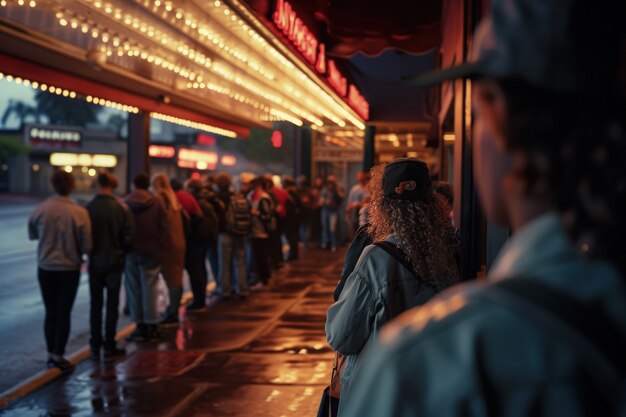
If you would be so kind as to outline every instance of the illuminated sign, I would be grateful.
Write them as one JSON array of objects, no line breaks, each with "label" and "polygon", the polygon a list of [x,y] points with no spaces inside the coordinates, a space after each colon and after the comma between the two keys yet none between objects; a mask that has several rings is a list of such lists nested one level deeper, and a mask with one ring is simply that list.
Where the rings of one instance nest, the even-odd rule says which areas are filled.
[{"label": "illuminated sign", "polygon": [[175,155],[175,149],[173,146],[151,145],[149,147],[149,156],[155,158],[173,158]]},{"label": "illuminated sign", "polygon": [[348,97],[348,101],[351,106],[363,119],[367,120],[369,117],[369,104],[365,98],[361,94],[358,89],[354,85],[350,85],[349,90]]},{"label": "illuminated sign", "polygon": [[275,130],[277,131],[273,131],[271,138],[272,146],[275,148],[281,148],[283,143],[283,136],[281,131]]},{"label": "illuminated sign", "polygon": [[235,156],[233,155],[223,155],[221,158],[221,164],[224,166],[235,166],[237,162],[237,160]]},{"label": "illuminated sign", "polygon": [[199,145],[211,146],[215,146],[216,145],[216,141],[215,137],[210,135],[204,134],[198,134],[196,140]]},{"label": "illuminated sign", "polygon": [[28,140],[35,145],[41,144],[62,147],[79,147],[82,140],[82,132],[75,130],[69,130],[57,128],[37,127],[31,127],[27,130]]},{"label": "illuminated sign", "polygon": [[290,3],[284,0],[277,0],[273,17],[273,22],[299,51],[306,60],[312,65],[319,74],[324,75],[333,89],[343,98],[347,99],[347,103],[366,121],[369,117],[369,106],[365,98],[361,95],[356,87],[352,90],[352,84],[348,90],[348,84],[346,79],[337,68],[333,60],[326,60],[325,48],[325,44],[319,42],[297,14]]},{"label": "illuminated sign", "polygon": [[338,93],[343,97],[345,97],[347,93],[347,81],[345,77],[341,73],[336,66],[335,62],[332,60],[328,60],[328,73],[327,77],[329,82]]},{"label": "illuminated sign", "polygon": [[216,152],[185,148],[180,148],[178,154],[178,166],[184,168],[189,168],[202,170],[211,169],[215,169],[218,161],[218,156]]},{"label": "illuminated sign", "polygon": [[52,153],[50,156],[50,164],[54,166],[81,166],[90,167],[88,166],[107,168],[114,168],[117,164],[117,159],[115,155],[97,154],[93,155],[89,154],[61,153]]}]

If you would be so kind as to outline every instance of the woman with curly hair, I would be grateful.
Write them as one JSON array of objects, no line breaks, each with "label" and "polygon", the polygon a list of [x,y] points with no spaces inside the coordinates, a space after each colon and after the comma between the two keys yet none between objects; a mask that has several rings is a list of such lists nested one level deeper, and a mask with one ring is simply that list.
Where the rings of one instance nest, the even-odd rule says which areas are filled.
[{"label": "woman with curly hair", "polygon": [[382,325],[407,309],[423,304],[440,291],[456,281],[457,273],[448,245],[451,228],[442,198],[433,192],[427,166],[424,162],[414,159],[399,159],[385,166],[374,167],[371,172],[371,180],[368,186],[371,197],[369,209],[370,222],[369,233],[375,243],[365,248],[352,272],[346,281],[338,300],[328,309],[326,325],[327,339],[332,348],[347,357],[341,379],[342,399],[347,391],[361,352],[371,341],[375,340]]}]

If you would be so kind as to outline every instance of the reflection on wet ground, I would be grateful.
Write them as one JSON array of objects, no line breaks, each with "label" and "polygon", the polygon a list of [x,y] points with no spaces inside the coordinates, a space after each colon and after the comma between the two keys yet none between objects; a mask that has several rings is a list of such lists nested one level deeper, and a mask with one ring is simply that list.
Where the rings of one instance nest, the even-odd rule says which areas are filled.
[{"label": "reflection on wet ground", "polygon": [[247,301],[230,301],[213,306],[207,311],[187,315],[180,326],[165,328],[165,339],[159,343],[128,344],[128,356],[112,363],[82,362],[71,375],[52,382],[13,404],[1,414],[8,416],[96,416],[113,415],[136,416],[265,416],[280,417],[315,415],[323,388],[329,381],[332,355],[324,336],[325,311],[332,300],[332,291],[341,271],[341,260],[338,255],[319,250],[312,250],[304,254],[305,259],[291,263],[273,278],[272,289],[253,294]]}]

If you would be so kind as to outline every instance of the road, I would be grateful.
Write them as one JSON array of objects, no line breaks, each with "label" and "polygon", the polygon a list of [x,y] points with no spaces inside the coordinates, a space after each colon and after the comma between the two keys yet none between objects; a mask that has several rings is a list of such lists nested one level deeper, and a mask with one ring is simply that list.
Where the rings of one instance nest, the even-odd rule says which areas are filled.
[{"label": "road", "polygon": [[[37,280],[36,242],[28,240],[27,229],[28,217],[39,201],[23,199],[13,201],[3,198],[0,202],[0,336],[0,392],[7,390],[45,368],[46,350],[43,329],[44,309]],[[89,324],[89,301],[87,275],[83,272],[72,315],[72,331],[67,350],[69,354],[82,348],[88,340]],[[123,317],[121,325],[129,322]]]}]

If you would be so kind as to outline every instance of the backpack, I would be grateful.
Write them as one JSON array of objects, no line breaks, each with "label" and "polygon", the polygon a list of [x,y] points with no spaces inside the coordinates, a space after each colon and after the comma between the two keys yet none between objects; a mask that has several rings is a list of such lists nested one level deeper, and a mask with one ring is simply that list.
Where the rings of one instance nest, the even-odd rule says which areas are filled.
[{"label": "backpack", "polygon": [[248,235],[251,230],[252,217],[251,214],[251,208],[247,199],[242,193],[235,193],[231,195],[230,201],[225,214],[225,223],[227,231],[236,235]]}]

